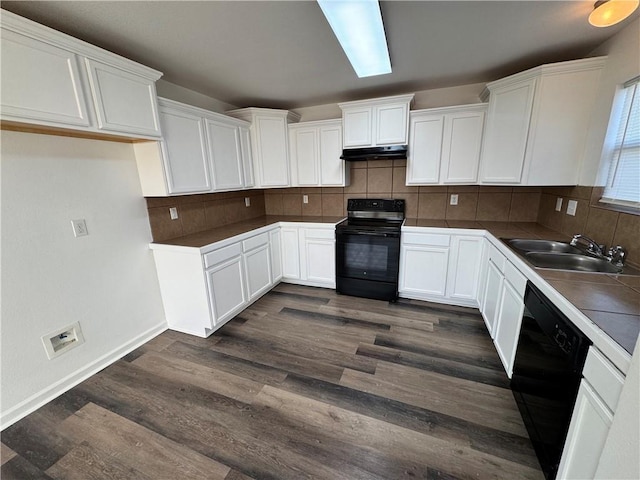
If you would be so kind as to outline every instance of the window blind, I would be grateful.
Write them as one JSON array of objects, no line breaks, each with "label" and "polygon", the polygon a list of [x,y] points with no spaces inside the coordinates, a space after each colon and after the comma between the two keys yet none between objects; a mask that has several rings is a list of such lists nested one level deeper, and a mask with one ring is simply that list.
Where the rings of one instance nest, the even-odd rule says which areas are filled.
[{"label": "window blind", "polygon": [[622,102],[621,114],[618,120],[617,133],[610,159],[609,172],[605,189],[603,195],[602,202],[618,204],[640,208],[640,89],[639,85],[640,77],[636,77],[625,85]]}]

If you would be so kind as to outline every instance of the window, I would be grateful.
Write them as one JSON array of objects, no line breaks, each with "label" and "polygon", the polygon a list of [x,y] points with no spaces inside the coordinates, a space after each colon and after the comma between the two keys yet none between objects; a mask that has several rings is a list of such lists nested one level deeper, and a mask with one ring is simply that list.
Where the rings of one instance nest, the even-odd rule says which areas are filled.
[{"label": "window", "polygon": [[624,85],[619,106],[620,113],[612,118],[617,123],[613,126],[615,135],[615,139],[609,153],[605,154],[609,164],[609,169],[605,188],[601,202],[640,208],[640,77],[636,77]]}]

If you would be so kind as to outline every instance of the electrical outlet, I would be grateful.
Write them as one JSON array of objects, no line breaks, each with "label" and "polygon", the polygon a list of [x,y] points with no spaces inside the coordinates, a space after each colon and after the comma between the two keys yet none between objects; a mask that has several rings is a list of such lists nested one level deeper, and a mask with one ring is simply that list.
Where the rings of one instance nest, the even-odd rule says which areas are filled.
[{"label": "electrical outlet", "polygon": [[54,358],[85,342],[80,328],[79,321],[57,330],[41,337],[46,353],[49,359]]},{"label": "electrical outlet", "polygon": [[308,195],[303,195],[303,204],[307,204],[309,203],[308,199]]},{"label": "electrical outlet", "polygon": [[576,215],[577,205],[577,201],[575,200],[569,200],[567,203],[567,208],[566,213],[569,215],[574,216]]},{"label": "electrical outlet", "polygon": [[245,206],[247,207],[250,207],[251,204],[250,197],[246,197],[244,198],[245,202]]},{"label": "electrical outlet", "polygon": [[71,220],[73,231],[75,237],[79,237],[88,235],[88,232],[85,219],[79,219],[75,220]]},{"label": "electrical outlet", "polygon": [[555,211],[560,212],[561,212],[562,208],[563,198],[559,197],[556,200]]},{"label": "electrical outlet", "polygon": [[450,205],[458,205],[458,194],[451,194],[450,199]]},{"label": "electrical outlet", "polygon": [[177,207],[170,207],[169,209],[170,217],[173,221],[174,220],[178,219],[178,216]]}]

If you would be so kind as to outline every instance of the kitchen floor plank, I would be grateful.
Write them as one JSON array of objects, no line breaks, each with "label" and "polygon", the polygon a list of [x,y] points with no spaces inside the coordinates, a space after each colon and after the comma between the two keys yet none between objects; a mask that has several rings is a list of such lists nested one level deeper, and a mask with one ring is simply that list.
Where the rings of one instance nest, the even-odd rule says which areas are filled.
[{"label": "kitchen floor plank", "polygon": [[2,432],[2,479],[59,478],[216,478],[230,480],[319,478],[336,479],[540,479],[544,478],[512,397],[506,377],[478,310],[401,299],[396,303],[338,295],[333,290],[282,283],[207,339],[168,330]]}]

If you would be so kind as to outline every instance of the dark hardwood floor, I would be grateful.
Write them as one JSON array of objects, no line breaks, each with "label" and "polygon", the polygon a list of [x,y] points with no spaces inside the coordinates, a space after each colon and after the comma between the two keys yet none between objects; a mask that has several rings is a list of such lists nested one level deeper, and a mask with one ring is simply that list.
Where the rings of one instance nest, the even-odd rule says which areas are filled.
[{"label": "dark hardwood floor", "polygon": [[405,300],[395,304],[338,295],[330,290],[282,284],[206,340],[168,331],[2,432],[2,479],[227,479],[451,479],[543,479],[542,474],[511,393],[507,379],[478,311]]}]

